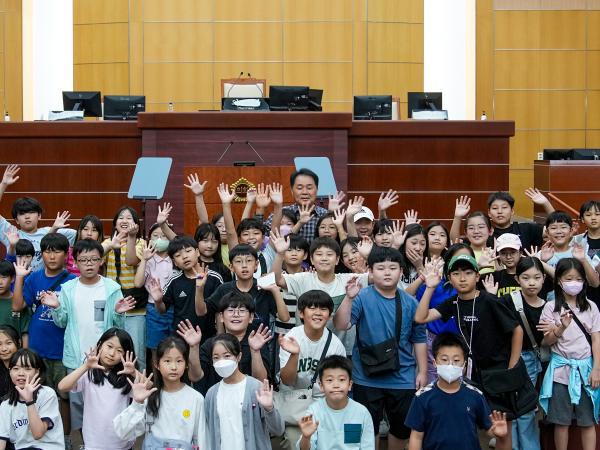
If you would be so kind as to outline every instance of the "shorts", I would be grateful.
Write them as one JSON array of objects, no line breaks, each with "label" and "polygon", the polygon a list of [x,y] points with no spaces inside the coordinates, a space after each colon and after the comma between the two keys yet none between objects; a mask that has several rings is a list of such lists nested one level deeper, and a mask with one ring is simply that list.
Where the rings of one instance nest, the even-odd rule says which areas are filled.
[{"label": "shorts", "polygon": [[[77,430],[82,428],[83,416],[83,409],[84,405],[83,394],[82,392],[69,392],[70,413],[71,423],[71,430]],[[75,369],[67,369],[68,374],[72,373]]]},{"label": "shorts", "polygon": [[398,439],[407,439],[410,437],[411,429],[406,427],[404,423],[416,391],[413,389],[391,389],[370,387],[353,384],[353,399],[367,408],[372,418],[375,434],[378,435],[379,431],[379,425],[383,418],[383,413],[385,412],[389,421],[390,428],[389,432]]},{"label": "shorts", "polygon": [[61,380],[67,375],[67,368],[63,365],[61,360],[54,360],[43,358],[46,367],[46,371],[44,384],[54,389],[60,399],[64,400],[68,400],[69,398],[68,392],[60,392],[58,389],[58,385]]},{"label": "shorts", "polygon": [[568,426],[575,424],[581,427],[587,427],[595,425],[592,400],[582,386],[580,400],[578,405],[572,404],[568,390],[568,386],[557,382],[553,382],[552,396],[549,400],[549,404],[547,418],[548,422],[559,425]]},{"label": "shorts", "polygon": [[157,348],[160,341],[173,333],[172,327],[173,317],[173,308],[169,308],[164,314],[160,314],[157,310],[154,304],[148,302],[146,312],[146,347],[154,350]]}]

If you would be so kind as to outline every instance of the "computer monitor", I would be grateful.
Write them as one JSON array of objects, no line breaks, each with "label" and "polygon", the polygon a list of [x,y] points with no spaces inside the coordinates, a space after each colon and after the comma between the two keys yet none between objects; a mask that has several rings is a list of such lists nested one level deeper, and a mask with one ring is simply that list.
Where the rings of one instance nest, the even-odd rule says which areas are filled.
[{"label": "computer monitor", "polygon": [[309,86],[269,86],[269,101],[271,111],[307,111],[309,108]]},{"label": "computer monitor", "polygon": [[100,91],[63,91],[63,109],[66,111],[84,111],[84,116],[89,117],[102,117],[102,109],[100,97]]},{"label": "computer monitor", "polygon": [[145,111],[145,96],[130,96],[104,95],[104,120],[136,120],[138,112],[142,112]]},{"label": "computer monitor", "polygon": [[372,95],[370,96],[354,96],[354,120],[392,120],[392,95]]},{"label": "computer monitor", "polygon": [[412,118],[412,110],[433,110],[435,111],[443,109],[442,102],[442,92],[408,92],[408,118]]},{"label": "computer monitor", "polygon": [[322,111],[322,104],[323,90],[317,89],[309,89],[309,109],[312,111]]},{"label": "computer monitor", "polygon": [[546,160],[600,160],[600,149],[596,149],[590,148],[586,149],[577,148],[573,149],[544,149],[543,154],[543,159]]}]

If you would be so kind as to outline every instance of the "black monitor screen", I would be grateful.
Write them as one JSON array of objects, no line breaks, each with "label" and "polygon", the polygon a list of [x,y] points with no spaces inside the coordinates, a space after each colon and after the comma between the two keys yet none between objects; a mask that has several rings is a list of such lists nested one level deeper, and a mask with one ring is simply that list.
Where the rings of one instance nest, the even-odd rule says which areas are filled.
[{"label": "black monitor screen", "polygon": [[442,92],[408,92],[408,118],[412,118],[412,110],[443,110],[442,101]]},{"label": "black monitor screen", "polygon": [[122,96],[104,95],[104,120],[136,120],[138,112],[142,112],[145,111],[145,96]]},{"label": "black monitor screen", "polygon": [[354,120],[392,120],[392,95],[373,95],[371,96],[354,96]]},{"label": "black monitor screen", "polygon": [[544,149],[543,154],[543,159],[546,160],[600,160],[600,149],[579,149]]},{"label": "black monitor screen", "polygon": [[270,86],[269,91],[269,97],[270,109],[273,111],[307,111],[309,108],[309,86]]},{"label": "black monitor screen", "polygon": [[89,117],[102,117],[102,109],[99,91],[63,91],[63,109],[66,111],[84,111],[84,116]]}]

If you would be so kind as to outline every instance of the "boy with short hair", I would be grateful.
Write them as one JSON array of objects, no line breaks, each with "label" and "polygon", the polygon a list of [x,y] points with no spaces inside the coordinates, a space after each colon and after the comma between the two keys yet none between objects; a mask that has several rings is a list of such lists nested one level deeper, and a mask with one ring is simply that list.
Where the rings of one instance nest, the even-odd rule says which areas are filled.
[{"label": "boy with short hair", "polygon": [[13,296],[11,292],[11,285],[14,281],[15,277],[15,269],[12,263],[2,259],[0,262],[0,325],[10,325],[18,331],[22,342],[24,341],[23,346],[27,348],[28,333],[28,329],[31,317],[30,311],[26,309],[22,311],[13,311]]},{"label": "boy with short hair", "polygon": [[[35,254],[31,265],[33,271],[39,269],[42,264],[40,245],[40,241],[46,234],[50,233],[57,232],[66,236],[71,244],[75,242],[76,230],[68,229],[64,227],[68,226],[66,222],[70,216],[67,210],[57,214],[55,221],[51,227],[46,227],[38,228],[38,223],[41,218],[43,210],[39,202],[33,198],[26,197],[16,199],[12,207],[12,215],[14,219],[19,227],[17,231],[21,238],[29,240],[33,245],[35,249]],[[8,165],[0,182],[0,199],[8,187],[16,182],[19,178],[17,174],[21,168],[16,165]],[[0,216],[0,241],[8,248],[10,243],[5,233],[16,228],[4,218]]]},{"label": "boy with short hair", "polygon": [[348,397],[348,393],[352,387],[352,364],[348,359],[342,356],[333,355],[327,357],[320,362],[317,369],[320,389],[324,393],[324,398],[320,398],[309,407],[308,414],[299,421],[299,425],[302,435],[296,446],[297,450],[325,450],[349,447],[364,450],[370,450],[375,449],[373,425],[371,417],[368,411],[364,406]]},{"label": "boy with short hair", "polygon": [[385,412],[389,420],[388,450],[402,450],[411,430],[404,426],[404,421],[416,389],[426,385],[427,379],[427,351],[425,326],[414,322],[417,300],[396,286],[402,275],[403,257],[397,249],[375,247],[368,257],[369,272],[374,284],[362,290],[355,275],[347,284],[345,297],[334,318],[335,329],[344,330],[356,324],[357,338],[352,355],[354,387],[353,398],[368,409],[373,421],[375,435],[379,434],[379,425]]},{"label": "boy with short hair", "polygon": [[[335,269],[339,261],[341,251],[338,243],[330,237],[320,237],[313,240],[310,246],[310,258],[316,272],[306,272],[291,274],[285,274],[282,270],[283,257],[289,246],[289,238],[284,238],[272,232],[270,239],[277,253],[273,266],[277,284],[284,289],[298,297],[307,291],[316,289],[324,291],[332,298],[334,305],[334,316],[346,293],[346,285],[349,280],[358,276],[351,273],[335,273]],[[331,319],[328,325],[340,339],[346,348],[347,355],[351,355],[354,343],[355,329],[335,330]],[[361,286],[367,286],[369,273],[358,275]]]},{"label": "boy with short hair", "polygon": [[573,221],[568,213],[561,211],[554,211],[546,218],[546,231],[550,245],[544,246],[540,252],[540,259],[551,267],[555,267],[559,260],[565,258],[576,258],[583,264],[585,271],[588,284],[593,287],[598,287],[600,283],[599,273],[594,268],[600,263],[600,259],[596,255],[593,261],[586,252],[585,247],[576,241],[571,247],[571,238],[573,231]]},{"label": "boy with short hair", "polygon": [[[580,221],[585,225],[587,229],[584,233],[574,236],[571,244],[578,243],[582,244],[587,254],[593,261],[600,262],[600,260],[594,258],[600,258],[600,201],[596,200],[590,200],[583,203],[580,208],[579,217]],[[588,286],[587,292],[587,298],[599,305],[600,305],[600,288],[596,288]]]},{"label": "boy with short hair", "polygon": [[[504,233],[510,233],[518,235],[520,237],[523,249],[529,249],[533,246],[541,246],[543,242],[543,227],[537,223],[517,222],[513,222],[515,200],[508,192],[498,191],[490,194],[487,201],[488,209],[488,214],[493,226],[493,234],[488,241],[488,246],[493,247],[493,238],[497,238]],[[526,196],[530,198],[535,204],[541,205],[548,214],[554,211],[553,207],[546,197],[537,188],[530,188],[525,191]],[[463,217],[468,215],[470,199],[467,198],[468,201],[466,211]]]},{"label": "boy with short hair", "polygon": [[[480,450],[477,428],[486,430],[489,435],[505,442],[508,432],[506,415],[496,411],[492,414],[487,402],[481,391],[461,379],[465,367],[468,348],[460,337],[451,333],[441,333],[435,339],[432,347],[435,364],[438,374],[438,380],[420,389],[413,400],[405,422],[406,426],[412,429],[409,444],[409,450],[453,450],[457,449],[470,450]],[[498,443],[502,445],[507,445],[503,442]]]},{"label": "boy with short hair", "polygon": [[159,280],[154,279],[150,281],[150,293],[154,299],[156,310],[163,315],[168,309],[173,308],[172,332],[176,330],[179,323],[186,320],[190,321],[193,327],[201,326],[203,340],[215,334],[214,315],[210,321],[205,317],[206,309],[198,309],[195,299],[197,290],[208,285],[213,292],[223,281],[219,273],[202,267],[199,263],[199,253],[197,242],[190,236],[178,236],[169,242],[167,252],[174,265],[180,271],[174,271],[172,276],[162,289]]},{"label": "boy with short hair", "polygon": [[[241,372],[261,380],[268,378],[270,368],[267,344],[272,338],[268,328],[261,326],[258,330],[254,330],[250,327],[254,319],[255,306],[250,295],[236,290],[232,290],[219,299],[217,320],[221,323],[225,332],[237,337],[241,345],[241,358],[239,366]],[[195,386],[204,396],[209,388],[218,383],[222,379],[213,368],[212,355],[214,336],[207,339],[200,347],[200,360],[201,370],[198,379],[201,379]]]},{"label": "boy with short hair", "polygon": [[[344,345],[330,330],[325,329],[334,307],[331,297],[325,292],[318,290],[311,290],[302,294],[298,300],[298,313],[304,324],[291,329],[285,336],[279,336],[278,343],[281,348],[279,352],[280,380],[280,393],[292,390],[309,388],[314,374],[325,349],[330,334],[332,334],[325,356],[335,355],[346,356],[346,351]],[[292,444],[296,443],[301,434],[297,426],[286,424],[286,438]],[[313,397],[319,397],[324,394],[313,385]]]}]

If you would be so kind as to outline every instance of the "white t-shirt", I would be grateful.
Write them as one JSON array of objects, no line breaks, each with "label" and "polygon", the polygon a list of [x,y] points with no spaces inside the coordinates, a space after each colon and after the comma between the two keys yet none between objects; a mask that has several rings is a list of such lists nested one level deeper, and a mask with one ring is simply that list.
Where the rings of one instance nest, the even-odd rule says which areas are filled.
[{"label": "white t-shirt", "polygon": [[221,380],[217,395],[217,412],[219,417],[221,450],[227,450],[234,449],[245,450],[245,445],[244,432],[242,416],[242,410],[246,386],[246,376],[242,381],[235,384],[229,384]]},{"label": "white t-shirt", "polygon": [[[204,406],[204,396],[185,384],[178,392],[169,392],[161,391],[160,398],[160,410],[157,418],[150,418],[152,435],[158,438],[181,440],[199,445],[200,449],[207,449],[206,420]],[[146,403],[142,404],[133,401],[130,406],[118,415],[113,421],[115,432],[120,439],[127,440],[132,440],[145,433],[146,421]]]},{"label": "white t-shirt", "polygon": [[38,440],[34,439],[29,426],[27,407],[24,402],[18,402],[17,405],[10,405],[7,399],[0,404],[0,438],[7,438],[15,444],[15,448],[19,449],[24,448],[41,448],[45,450],[64,450],[65,446],[64,441],[63,426],[59,410],[58,399],[54,390],[46,386],[40,386],[35,404],[40,418],[48,423],[48,429],[42,438]]},{"label": "white t-shirt", "polygon": [[84,360],[85,355],[91,347],[96,347],[98,340],[102,334],[103,330],[106,299],[106,292],[104,284],[104,278],[100,277],[99,281],[92,285],[82,284],[78,279],[75,289],[75,308],[80,339],[81,361]]},{"label": "white t-shirt", "polygon": [[[315,371],[318,365],[327,340],[329,330],[326,330],[318,341],[312,341],[307,337],[303,325],[295,327],[289,331],[285,338],[294,337],[300,346],[300,353],[298,359],[298,364],[296,382],[293,386],[287,386],[282,383],[279,387],[283,390],[308,388]],[[335,355],[346,356],[346,350],[344,346],[337,336],[333,334],[326,356]],[[280,367],[283,368],[287,363],[290,357],[290,353],[280,348],[279,359],[280,357]],[[313,397],[323,396],[316,381],[313,390]]]},{"label": "white t-shirt", "polygon": [[[310,290],[322,290],[332,297],[334,305],[334,315],[345,296],[345,290],[347,282],[352,278],[357,276],[362,287],[368,286],[368,273],[360,274],[347,273],[339,274],[335,274],[334,280],[328,284],[321,281],[316,273],[307,272],[292,274],[283,274],[287,287],[288,292],[298,298],[304,293]],[[327,325],[342,342],[346,349],[346,355],[352,355],[355,338],[355,328],[353,327],[346,331],[339,331],[334,329],[333,322],[331,318]]]}]

